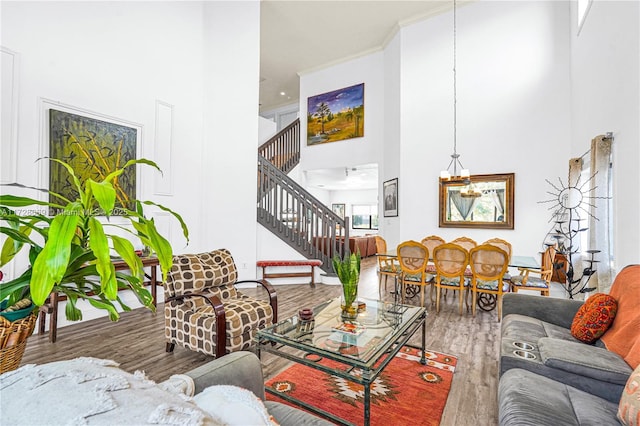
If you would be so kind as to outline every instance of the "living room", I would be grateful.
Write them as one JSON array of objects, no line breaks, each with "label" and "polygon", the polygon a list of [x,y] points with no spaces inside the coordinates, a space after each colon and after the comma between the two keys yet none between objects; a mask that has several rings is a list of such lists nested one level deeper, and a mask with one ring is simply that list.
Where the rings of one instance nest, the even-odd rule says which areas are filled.
[{"label": "living room", "polygon": [[[157,160],[164,174],[140,170],[140,198],[156,200],[181,214],[192,232],[187,246],[178,225],[159,209],[151,213],[177,253],[202,252],[225,246],[235,255],[241,280],[257,277],[256,260],[294,254],[257,225],[255,203],[256,161],[259,127],[260,2],[1,2],[4,95],[11,93],[10,114],[3,108],[2,183],[16,182],[33,187],[46,187],[48,168],[36,159],[48,155],[48,109],[56,108],[125,121],[141,128],[140,156]],[[638,26],[640,14],[637,2],[593,2],[579,35],[574,2],[484,2],[469,3],[458,11],[458,147],[463,163],[473,174],[516,173],[514,230],[471,230],[463,232],[480,242],[495,236],[511,241],[515,253],[536,256],[549,227],[550,212],[544,204],[550,181],[566,180],[569,158],[583,156],[595,136],[613,131],[613,250],[615,271],[640,260],[640,195],[640,156]],[[299,111],[304,118],[307,97],[358,83],[365,83],[366,116],[364,137],[341,142],[301,147],[300,171],[332,167],[336,158],[350,158],[356,164],[379,164],[379,189],[388,179],[399,178],[399,216],[380,218],[379,232],[391,245],[437,233],[449,240],[462,234],[460,229],[438,228],[438,175],[451,159],[453,126],[451,72],[452,36],[450,11],[401,28],[381,50],[301,76]],[[171,117],[170,142],[159,148],[159,114],[168,111]],[[2,272],[12,278],[27,264],[25,259]],[[87,308],[85,320],[104,314]]]}]

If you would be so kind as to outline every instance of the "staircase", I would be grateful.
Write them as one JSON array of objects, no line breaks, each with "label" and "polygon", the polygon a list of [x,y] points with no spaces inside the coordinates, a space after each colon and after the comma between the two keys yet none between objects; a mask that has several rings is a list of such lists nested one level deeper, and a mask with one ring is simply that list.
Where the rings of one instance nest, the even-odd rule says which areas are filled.
[{"label": "staircase", "polygon": [[257,203],[257,219],[260,224],[308,259],[318,259],[323,261],[322,269],[329,274],[333,272],[331,262],[333,255],[338,254],[341,258],[348,249],[348,218],[342,219],[287,175],[300,161],[300,121],[298,119],[292,123],[258,148],[258,180]]}]

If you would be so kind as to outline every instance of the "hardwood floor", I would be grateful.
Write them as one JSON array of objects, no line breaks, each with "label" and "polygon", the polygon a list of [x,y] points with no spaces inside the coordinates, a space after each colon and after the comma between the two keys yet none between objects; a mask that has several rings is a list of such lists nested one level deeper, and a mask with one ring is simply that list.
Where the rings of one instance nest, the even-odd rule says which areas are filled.
[{"label": "hardwood floor", "polygon": [[[42,336],[34,335],[29,339],[22,364],[48,362],[84,356],[111,359],[120,363],[122,368],[128,371],[143,370],[152,380],[161,381],[176,373],[181,373],[210,361],[210,357],[178,347],[171,353],[165,353],[163,306],[159,304],[157,314],[141,308],[122,314],[120,322],[112,323],[106,317],[59,328],[57,341],[50,344],[46,334]],[[441,421],[441,425],[497,425],[497,386],[498,382],[499,324],[496,311],[486,312],[478,310],[475,319],[470,313],[459,316],[457,300],[450,295],[441,306],[441,312],[437,315],[434,307],[428,306],[427,331],[427,349],[457,356],[458,362],[447,404]],[[313,306],[325,300],[339,295],[341,287],[318,284],[313,289],[307,284],[277,286],[280,318],[284,318],[294,314],[302,306]],[[363,260],[359,294],[366,297],[378,297],[378,282],[375,256]],[[265,378],[269,378],[289,365],[288,361],[263,352],[262,359]],[[241,289],[248,294],[259,294],[257,289]],[[407,303],[420,304],[418,295]],[[413,343],[419,344],[419,333],[415,334]],[[384,296],[388,301],[393,297],[387,292]],[[389,280],[389,291],[394,284]]]}]

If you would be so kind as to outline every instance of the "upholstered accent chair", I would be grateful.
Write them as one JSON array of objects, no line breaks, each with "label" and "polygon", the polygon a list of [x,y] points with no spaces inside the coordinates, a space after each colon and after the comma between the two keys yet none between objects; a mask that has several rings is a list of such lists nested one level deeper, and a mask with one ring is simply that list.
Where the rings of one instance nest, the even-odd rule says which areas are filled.
[{"label": "upholstered accent chair", "polygon": [[473,294],[472,309],[473,316],[475,316],[477,300],[479,294],[495,295],[498,311],[498,321],[501,321],[502,311],[502,297],[504,292],[508,292],[509,288],[509,284],[503,281],[504,276],[508,268],[509,256],[507,252],[497,246],[489,244],[483,244],[471,249],[469,256],[469,262],[472,273],[471,285],[470,288]]},{"label": "upholstered accent chair", "polygon": [[[249,349],[253,342],[257,330],[269,326],[277,321],[277,299],[275,290],[266,280],[237,281],[237,269],[230,252],[224,248],[207,253],[175,255],[165,286],[165,336],[167,341],[166,352],[172,352],[176,343],[189,349],[219,358],[228,353]],[[268,292],[268,301],[260,300],[246,296],[236,289],[236,283],[259,283]]]},{"label": "upholstered accent chair", "polygon": [[553,246],[549,246],[542,255],[541,269],[523,268],[518,268],[520,274],[511,277],[511,291],[515,293],[521,290],[531,290],[540,291],[541,296],[549,296],[550,292],[550,286],[554,268],[554,261],[557,249]]}]

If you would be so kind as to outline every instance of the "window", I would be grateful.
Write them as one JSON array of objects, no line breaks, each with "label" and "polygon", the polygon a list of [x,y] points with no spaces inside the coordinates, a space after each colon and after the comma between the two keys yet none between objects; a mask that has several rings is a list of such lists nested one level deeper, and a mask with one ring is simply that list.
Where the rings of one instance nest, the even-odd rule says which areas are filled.
[{"label": "window", "polygon": [[352,205],[352,229],[378,229],[378,205]]},{"label": "window", "polygon": [[579,34],[583,25],[592,2],[592,0],[577,0],[577,22],[578,28],[577,32]]}]

